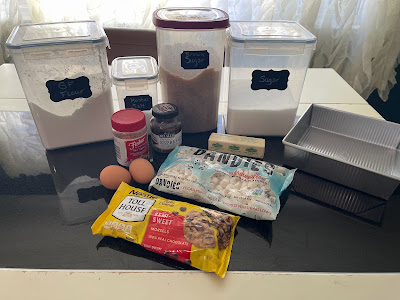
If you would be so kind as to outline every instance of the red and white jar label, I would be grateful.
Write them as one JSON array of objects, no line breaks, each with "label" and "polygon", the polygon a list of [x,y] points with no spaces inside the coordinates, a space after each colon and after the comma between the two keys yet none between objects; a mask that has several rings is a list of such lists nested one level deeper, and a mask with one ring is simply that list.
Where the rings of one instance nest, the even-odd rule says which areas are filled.
[{"label": "red and white jar label", "polygon": [[140,137],[133,139],[122,139],[114,136],[114,140],[116,155],[118,163],[124,166],[129,166],[130,162],[135,159],[140,158],[148,158],[148,154],[149,150],[147,133],[146,133]]}]

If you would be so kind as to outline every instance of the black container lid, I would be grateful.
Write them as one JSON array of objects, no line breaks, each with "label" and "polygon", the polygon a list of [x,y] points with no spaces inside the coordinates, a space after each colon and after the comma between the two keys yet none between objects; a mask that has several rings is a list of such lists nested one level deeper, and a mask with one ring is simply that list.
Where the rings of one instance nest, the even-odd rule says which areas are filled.
[{"label": "black container lid", "polygon": [[178,108],[176,105],[169,103],[162,103],[154,106],[152,110],[152,114],[155,118],[162,119],[171,119],[177,116],[178,116],[179,112]]}]

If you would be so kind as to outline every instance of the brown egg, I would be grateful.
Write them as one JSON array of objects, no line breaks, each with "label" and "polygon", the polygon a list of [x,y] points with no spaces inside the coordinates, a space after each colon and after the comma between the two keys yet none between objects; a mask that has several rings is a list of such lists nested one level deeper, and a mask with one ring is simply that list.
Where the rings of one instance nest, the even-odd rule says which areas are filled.
[{"label": "brown egg", "polygon": [[151,163],[145,159],[141,158],[139,158],[132,161],[129,167],[129,171],[132,176],[133,180],[137,182],[137,183],[146,184],[150,182],[153,178],[155,174],[154,169]]},{"label": "brown egg", "polygon": [[101,171],[100,176],[100,180],[104,187],[108,188],[109,189],[116,190],[122,182],[124,182],[128,184],[131,182],[131,176],[129,172],[129,171],[122,167],[117,165],[111,165],[106,167]]}]

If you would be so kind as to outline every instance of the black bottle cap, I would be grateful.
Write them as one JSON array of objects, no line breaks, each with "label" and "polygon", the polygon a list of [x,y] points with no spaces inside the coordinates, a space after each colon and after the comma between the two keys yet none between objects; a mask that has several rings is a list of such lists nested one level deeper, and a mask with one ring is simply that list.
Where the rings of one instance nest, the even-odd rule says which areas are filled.
[{"label": "black bottle cap", "polygon": [[178,108],[176,105],[169,103],[163,103],[155,105],[152,109],[152,114],[155,118],[160,119],[170,119],[175,117],[178,116],[179,112]]}]

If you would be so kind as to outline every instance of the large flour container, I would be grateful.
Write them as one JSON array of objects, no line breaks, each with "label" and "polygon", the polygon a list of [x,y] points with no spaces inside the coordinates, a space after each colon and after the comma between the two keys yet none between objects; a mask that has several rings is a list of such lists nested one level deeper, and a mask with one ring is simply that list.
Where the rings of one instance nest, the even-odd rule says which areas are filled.
[{"label": "large flour container", "polygon": [[7,41],[6,45],[13,59],[24,91],[43,144],[46,149],[52,149],[98,141],[112,139],[112,132],[110,124],[110,118],[113,112],[111,93],[111,83],[108,71],[106,51],[108,40],[102,28],[94,21],[81,21],[77,22],[30,24],[25,24],[15,27]]},{"label": "large flour container", "polygon": [[224,11],[210,8],[165,8],[154,11],[153,22],[156,27],[159,69],[162,97],[163,102],[173,103],[178,107],[182,121],[182,132],[202,132],[211,130],[217,127],[218,113],[218,106],[220,94],[221,74],[223,64],[224,48],[226,37],[226,29],[229,25],[229,17]]},{"label": "large flour container", "polygon": [[226,65],[230,67],[227,124],[227,133],[232,134],[258,136],[284,136],[292,128],[295,118],[307,69],[316,43],[316,37],[296,22],[284,21],[277,21],[241,22],[231,22],[231,26],[228,30],[228,52],[226,58]]}]

